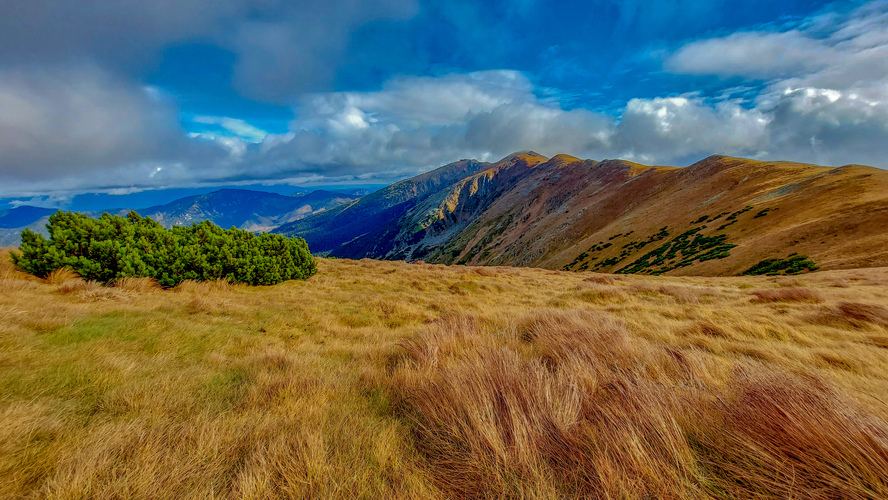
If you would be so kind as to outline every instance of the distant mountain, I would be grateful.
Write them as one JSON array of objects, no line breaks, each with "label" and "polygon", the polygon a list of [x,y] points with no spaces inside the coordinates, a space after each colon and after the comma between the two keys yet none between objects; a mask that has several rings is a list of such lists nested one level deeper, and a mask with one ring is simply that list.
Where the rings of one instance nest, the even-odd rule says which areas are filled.
[{"label": "distant mountain", "polygon": [[807,255],[824,269],[888,265],[888,171],[863,166],[825,167],[785,162],[763,162],[715,155],[688,167],[651,167],[621,160],[592,161],[561,155],[548,159],[534,153],[520,153],[491,164],[466,160],[394,185],[347,205],[282,226],[276,231],[305,237],[313,251],[322,251],[338,257],[425,260],[430,262],[530,266],[556,269],[711,275],[736,274],[765,259]]},{"label": "distant mountain", "polygon": [[[366,195],[372,192],[372,190],[364,188],[349,188],[345,189],[335,189],[321,190],[337,194],[340,194],[356,198]],[[290,193],[290,196],[302,196],[314,192],[306,188],[304,189],[300,189]]]},{"label": "distant mountain", "polygon": [[[367,246],[373,246],[378,242],[384,243],[384,235],[377,232],[388,230],[392,224],[422,201],[464,178],[491,167],[491,164],[470,160],[461,160],[413,178],[399,182],[369,194],[351,203],[334,208],[323,213],[311,216],[311,222],[303,224],[301,220],[278,227],[273,232],[288,234],[299,234],[309,242],[309,248],[314,252],[325,252],[336,249],[358,237],[364,237]],[[381,250],[372,253],[383,255]]]},{"label": "distant mountain", "polygon": [[58,209],[45,208],[28,206],[21,206],[12,209],[0,210],[0,229],[6,229],[23,227],[34,223],[45,217],[48,217]]},{"label": "distant mountain", "polygon": [[225,189],[206,194],[191,196],[174,201],[168,204],[137,210],[141,215],[153,218],[165,226],[186,225],[205,220],[209,220],[222,227],[228,228],[233,226],[250,231],[266,231],[281,225],[299,220],[309,215],[316,214],[355,200],[357,196],[325,191],[317,191],[297,196],[288,196],[257,191],[234,189]]},{"label": "distant mountain", "polygon": [[19,245],[21,231],[27,228],[38,231],[43,230],[49,216],[58,209],[54,209],[28,206],[22,206],[10,209],[0,210],[0,247]]},{"label": "distant mountain", "polygon": [[[224,228],[236,227],[253,232],[265,231],[284,224],[294,222],[313,214],[317,214],[355,200],[360,196],[320,190],[296,196],[288,196],[272,193],[238,189],[223,189],[210,193],[185,197],[167,204],[135,210],[142,215],[153,218],[166,227],[185,225],[208,220]],[[45,226],[49,216],[57,210],[25,206],[0,211],[0,246],[14,246],[19,243],[21,231],[27,228],[46,235]],[[126,215],[131,209],[122,208],[86,213],[96,218],[106,211],[115,215]]]}]

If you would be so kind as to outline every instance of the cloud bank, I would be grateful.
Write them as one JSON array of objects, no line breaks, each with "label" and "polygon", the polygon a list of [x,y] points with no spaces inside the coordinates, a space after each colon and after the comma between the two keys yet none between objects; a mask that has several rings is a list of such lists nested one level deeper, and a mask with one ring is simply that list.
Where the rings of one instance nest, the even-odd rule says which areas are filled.
[{"label": "cloud bank", "polygon": [[[663,71],[671,74],[744,83],[748,88],[717,95],[691,94],[631,99],[616,113],[580,108],[567,109],[544,93],[527,74],[510,70],[441,73],[435,76],[397,76],[372,91],[307,92],[333,76],[327,59],[335,60],[348,42],[349,30],[371,18],[402,19],[412,15],[417,7],[409,1],[389,3],[377,9],[364,2],[350,2],[349,14],[333,20],[336,12],[326,2],[304,2],[301,11],[272,2],[259,7],[232,0],[213,5],[213,16],[203,14],[208,4],[191,0],[176,15],[166,11],[174,5],[159,1],[137,31],[145,43],[138,53],[94,47],[114,38],[116,27],[88,36],[73,28],[58,35],[66,49],[50,49],[0,19],[0,196],[33,195],[55,190],[129,189],[262,180],[296,181],[395,180],[462,158],[497,159],[516,150],[532,149],[547,155],[566,153],[589,158],[625,158],[652,164],[682,165],[714,153],[835,165],[859,163],[888,168],[888,1],[871,2],[850,11],[815,16],[787,26],[772,26],[684,43],[663,57]],[[295,117],[286,133],[272,133],[237,117],[198,115],[183,119],[201,131],[186,133],[174,98],[122,75],[116,68],[149,56],[150,49],[194,36],[217,37],[237,55],[233,78],[247,96],[291,103]],[[127,17],[127,3],[122,1],[103,15]],[[16,60],[16,50],[27,49],[38,56],[28,63]],[[181,20],[151,32],[166,14]],[[99,10],[86,10],[53,15],[92,15]],[[91,55],[87,58],[72,57],[65,51]],[[237,17],[253,9],[247,21]],[[22,9],[40,9],[24,3]]]}]

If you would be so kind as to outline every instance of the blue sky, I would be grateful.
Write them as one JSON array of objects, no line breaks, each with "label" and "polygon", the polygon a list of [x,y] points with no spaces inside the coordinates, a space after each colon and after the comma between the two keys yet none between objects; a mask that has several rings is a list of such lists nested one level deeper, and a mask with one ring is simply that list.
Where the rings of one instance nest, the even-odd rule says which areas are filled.
[{"label": "blue sky", "polygon": [[157,0],[85,0],[79,3],[46,1],[4,6],[0,22],[0,198],[62,205],[81,192],[121,194],[146,190],[206,188],[227,185],[385,184],[461,158],[496,159],[518,150],[532,149],[548,155],[563,153],[595,159],[619,157],[650,164],[686,165],[714,153],[835,165],[861,163],[888,168],[888,1],[851,2],[744,0],[682,0],[655,2],[637,0],[543,1],[303,0]]}]

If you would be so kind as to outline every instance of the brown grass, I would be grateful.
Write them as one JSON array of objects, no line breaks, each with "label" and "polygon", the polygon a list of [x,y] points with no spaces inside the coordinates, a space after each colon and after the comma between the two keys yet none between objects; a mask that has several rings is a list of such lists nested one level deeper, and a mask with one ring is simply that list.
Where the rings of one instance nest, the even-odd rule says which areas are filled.
[{"label": "brown grass", "polygon": [[498,275],[497,271],[496,270],[485,267],[478,267],[474,269],[475,274],[476,273],[482,276],[490,277],[494,277]]},{"label": "brown grass", "polygon": [[616,280],[613,276],[609,275],[601,274],[594,274],[583,279],[583,281],[601,284],[614,284]]},{"label": "brown grass", "polygon": [[[864,282],[851,271],[806,274],[803,288],[819,296],[820,303],[752,300],[746,289],[788,291],[766,278],[684,278],[622,276],[618,280],[586,281],[589,273],[554,273],[533,269],[473,268],[368,261],[320,260],[320,273],[309,280],[262,288],[191,282],[161,292],[150,286],[106,287],[76,279],[55,285],[22,277],[0,256],[0,498],[670,498],[675,499],[888,498],[888,327],[885,323],[888,269],[867,270]],[[845,289],[832,286],[839,279],[852,284]]]},{"label": "brown grass", "polygon": [[864,321],[883,326],[888,327],[888,309],[884,306],[873,304],[866,304],[851,302],[840,302],[837,307],[838,312],[845,317],[853,321]]},{"label": "brown grass", "polygon": [[161,289],[160,285],[153,278],[145,277],[126,277],[118,279],[114,282],[113,286],[122,290],[138,293],[145,293],[153,291],[157,291]]},{"label": "brown grass", "polygon": [[205,295],[215,292],[229,292],[234,289],[234,285],[224,279],[220,278],[213,281],[208,281],[200,282],[192,280],[185,280],[172,289],[176,292],[185,293],[201,294]]},{"label": "brown grass", "polygon": [[81,278],[79,274],[72,270],[67,268],[60,268],[50,272],[48,276],[44,280],[51,285],[61,285],[70,281],[80,280]]},{"label": "brown grass", "polygon": [[419,449],[434,468],[436,485],[463,498],[528,497],[651,498],[701,498],[711,495],[738,498],[817,498],[829,491],[853,498],[877,498],[888,494],[888,424],[877,415],[863,410],[815,377],[776,372],[759,364],[742,364],[728,376],[728,384],[712,384],[705,376],[706,366],[694,357],[633,340],[625,328],[607,318],[587,314],[546,312],[530,318],[519,336],[492,335],[474,318],[458,316],[443,319],[418,338],[403,343],[404,355],[391,386],[400,412],[411,422]]},{"label": "brown grass", "polygon": [[695,289],[689,287],[677,286],[662,286],[657,290],[662,294],[671,296],[678,304],[695,304],[699,303],[699,298],[703,293]]},{"label": "brown grass", "polygon": [[65,281],[58,286],[58,292],[64,294],[80,293],[83,292],[90,293],[98,291],[102,288],[101,284],[94,280],[90,280],[88,281],[80,279],[74,279]]},{"label": "brown grass", "polygon": [[751,292],[759,302],[813,302],[815,303],[823,301],[822,295],[818,292],[807,288],[802,288],[792,287],[790,288],[768,289]]}]

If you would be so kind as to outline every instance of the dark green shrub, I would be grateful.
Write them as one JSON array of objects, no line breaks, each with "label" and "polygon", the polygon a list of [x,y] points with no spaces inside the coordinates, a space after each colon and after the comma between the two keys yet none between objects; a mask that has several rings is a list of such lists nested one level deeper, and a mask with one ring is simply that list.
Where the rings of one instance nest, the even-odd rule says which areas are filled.
[{"label": "dark green shrub", "polygon": [[[702,262],[708,260],[726,258],[730,256],[730,250],[737,245],[726,243],[727,235],[706,236],[698,234],[706,225],[690,229],[657,248],[647,253],[628,265],[616,271],[616,274],[631,274],[638,273],[661,274],[679,267],[689,266],[698,261]],[[674,264],[669,264],[677,259],[681,260]]]},{"label": "dark green shrub", "polygon": [[800,255],[792,254],[788,259],[766,259],[761,261],[746,271],[741,275],[762,275],[797,274],[810,271],[815,271],[819,269],[817,265],[805,255]]},{"label": "dark green shrub", "polygon": [[126,218],[104,214],[98,220],[73,212],[57,212],[48,219],[49,240],[29,230],[22,231],[21,253],[12,253],[13,263],[25,271],[42,278],[55,269],[65,267],[74,270],[85,279],[107,283],[123,277],[152,277],[165,287],[171,287],[185,280],[211,280],[222,278],[234,283],[245,283],[253,285],[269,285],[292,279],[306,279],[317,271],[316,263],[303,239],[265,233],[257,234],[233,228],[225,230],[207,221],[184,227],[165,228],[155,221],[131,211]]}]

